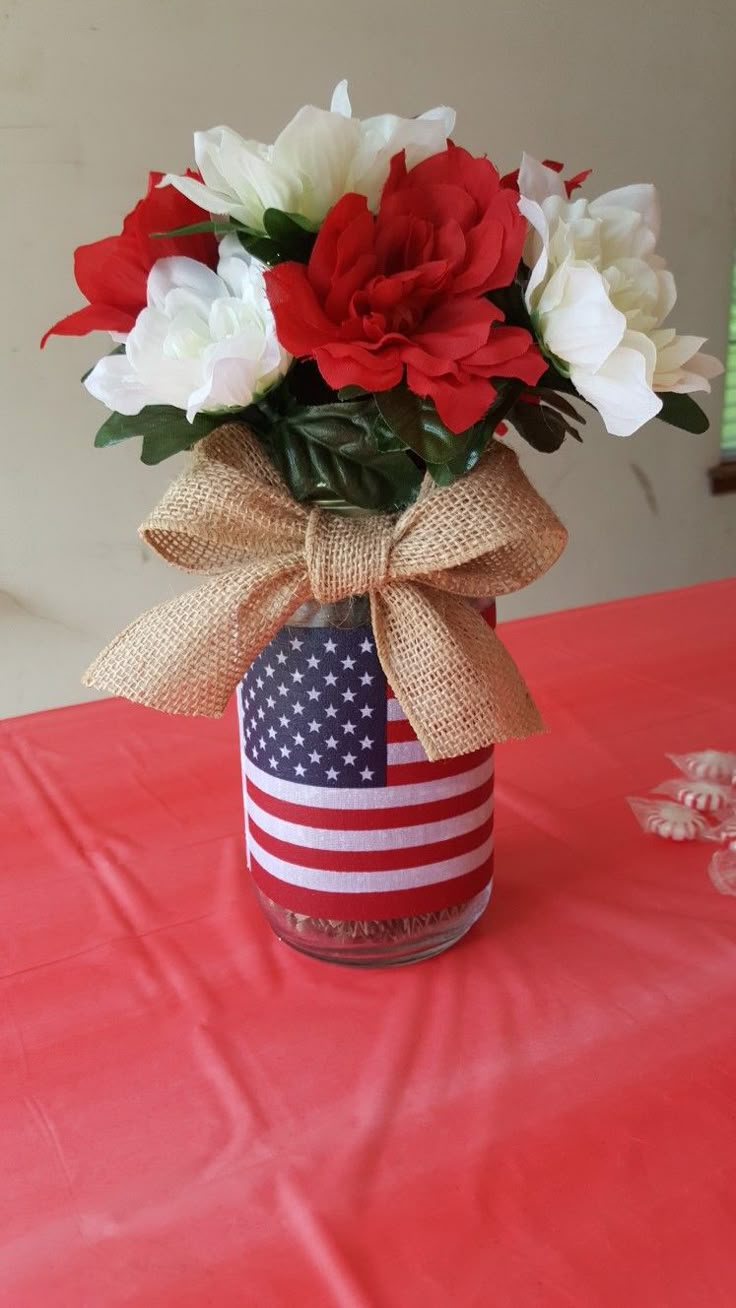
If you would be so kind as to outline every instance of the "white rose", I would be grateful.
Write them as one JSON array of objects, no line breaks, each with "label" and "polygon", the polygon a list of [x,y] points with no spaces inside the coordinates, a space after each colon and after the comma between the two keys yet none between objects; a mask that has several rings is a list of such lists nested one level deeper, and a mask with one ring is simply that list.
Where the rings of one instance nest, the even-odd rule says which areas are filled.
[{"label": "white rose", "polygon": [[142,310],[126,340],[125,353],[102,358],[84,382],[90,393],[120,414],[135,415],[148,405],[170,405],[185,411],[190,423],[197,413],[245,408],[287,372],[291,359],[279,344],[264,284],[262,266],[247,256],[235,237],[227,237],[221,244],[217,273],[189,257],[172,257],[159,260],[150,271],[147,286],[148,307]]},{"label": "white rose", "polygon": [[677,336],[674,330],[660,328],[676,301],[675,282],[662,257],[655,253],[660,226],[658,196],[652,184],[634,185],[611,191],[592,201],[568,199],[560,175],[525,155],[519,175],[520,209],[531,226],[523,258],[531,270],[525,298],[539,342],[584,398],[597,408],[609,433],[628,437],[662,409],[658,391],[710,391],[710,380],[723,370],[719,361],[699,351],[703,338]]},{"label": "white rose", "polygon": [[345,80],[335,88],[329,112],[309,105],[301,108],[271,146],[245,139],[224,125],[194,134],[194,154],[203,182],[169,173],[160,184],[171,184],[209,213],[227,215],[256,230],[263,231],[263,210],[271,207],[303,217],[318,225],[335,202],[348,191],[367,196],[370,207],[375,207],[388,174],[391,156],[406,148],[408,167],[444,150],[455,123],[455,111],[441,106],[409,120],[388,114],[360,121],[353,117]]}]

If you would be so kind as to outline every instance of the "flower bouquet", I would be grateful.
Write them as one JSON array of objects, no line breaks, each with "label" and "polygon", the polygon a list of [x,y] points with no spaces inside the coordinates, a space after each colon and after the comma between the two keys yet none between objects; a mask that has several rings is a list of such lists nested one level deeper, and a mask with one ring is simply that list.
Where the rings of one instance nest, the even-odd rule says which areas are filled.
[{"label": "flower bouquet", "polygon": [[86,683],[170,712],[219,715],[238,687],[248,862],[259,899],[278,935],[309,953],[353,963],[401,962],[438,952],[464,933],[487,904],[492,877],[493,745],[540,729],[539,717],[519,673],[495,633],[493,599],[533,581],[555,561],[565,544],[565,530],[531,486],[502,438],[509,423],[534,449],[548,454],[579,434],[586,404],[597,409],[608,432],[627,437],[654,416],[695,433],[708,425],[694,398],[721,369],[696,339],[663,325],[675,302],[675,282],[658,252],[658,201],[652,185],[630,185],[590,200],[577,195],[587,171],[566,179],[561,164],[524,157],[518,171],[505,175],[452,142],[455,113],[439,107],[414,118],[354,118],[344,81],[327,111],[304,106],[268,147],[222,127],[194,134],[195,171],[150,176],[148,189],[115,236],[77,249],[74,273],[88,304],[52,327],[47,335],[108,331],[115,346],[84,378],[86,389],[112,411],[94,439],[99,447],[141,436],[144,463],[191,449],[194,456],[141,528],[142,538],[170,564],[205,577],[198,588],[146,613],[112,641],[87,671]]}]

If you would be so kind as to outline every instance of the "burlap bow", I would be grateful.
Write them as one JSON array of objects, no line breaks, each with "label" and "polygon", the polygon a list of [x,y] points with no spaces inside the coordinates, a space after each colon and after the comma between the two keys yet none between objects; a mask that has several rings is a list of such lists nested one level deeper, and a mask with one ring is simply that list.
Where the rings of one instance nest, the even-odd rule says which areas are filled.
[{"label": "burlap bow", "polygon": [[142,538],[168,563],[208,578],[199,588],[149,610],[113,640],[86,671],[84,683],[169,712],[219,716],[248,665],[300,605],[312,598],[325,604],[368,592],[378,656],[388,680],[430,759],[450,757],[541,729],[541,720],[520,675],[500,641],[466,597],[496,596],[516,590],[545,573],[563,550],[567,534],[550,508],[528,483],[513,451],[494,441],[473,473],[441,491],[427,480],[417,501],[401,514],[348,518],[295,503],[254,436],[240,424],[220,427],[198,444],[190,467],[173,483],[140,531]]}]

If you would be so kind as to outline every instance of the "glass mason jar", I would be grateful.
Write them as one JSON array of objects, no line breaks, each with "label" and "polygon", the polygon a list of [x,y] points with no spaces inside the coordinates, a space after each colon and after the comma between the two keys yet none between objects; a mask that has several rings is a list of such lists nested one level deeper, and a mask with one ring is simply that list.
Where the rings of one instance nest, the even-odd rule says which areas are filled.
[{"label": "glass mason jar", "polygon": [[[447,949],[473,926],[490,900],[493,866],[493,749],[430,763],[388,685],[376,655],[367,597],[357,597],[339,604],[302,606],[256,659],[239,686],[238,698],[248,866],[261,907],[276,935],[297,950],[323,960],[361,966],[400,964],[426,959]],[[487,620],[494,621],[494,605],[485,606]]]}]

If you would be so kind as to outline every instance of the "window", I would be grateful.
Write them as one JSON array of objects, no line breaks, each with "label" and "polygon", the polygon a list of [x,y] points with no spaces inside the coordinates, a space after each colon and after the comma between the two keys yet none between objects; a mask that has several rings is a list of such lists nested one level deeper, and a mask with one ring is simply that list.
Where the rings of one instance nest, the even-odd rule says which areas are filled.
[{"label": "window", "polygon": [[736,260],[732,276],[728,342],[726,360],[726,372],[724,382],[724,402],[721,423],[721,463],[710,471],[711,488],[715,494],[727,491],[736,491]]},{"label": "window", "polygon": [[723,452],[731,457],[736,456],[736,261],[733,270],[732,282],[725,383],[724,388],[724,405],[721,432],[721,443]]}]

